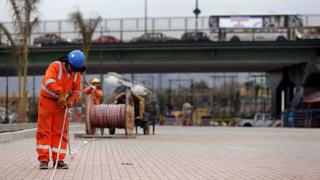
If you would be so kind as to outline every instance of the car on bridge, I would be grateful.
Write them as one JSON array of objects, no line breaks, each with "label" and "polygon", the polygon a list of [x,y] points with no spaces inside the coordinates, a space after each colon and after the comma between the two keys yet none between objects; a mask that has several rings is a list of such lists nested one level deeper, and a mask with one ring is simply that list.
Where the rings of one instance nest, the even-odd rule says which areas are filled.
[{"label": "car on bridge", "polygon": [[148,42],[174,42],[179,41],[178,39],[171,37],[166,36],[162,33],[147,33],[140,36],[141,37],[134,38],[130,41],[131,43]]},{"label": "car on bridge", "polygon": [[119,43],[123,42],[121,40],[116,38],[112,36],[106,35],[108,36],[103,36],[95,39],[91,42],[93,43]]},{"label": "car on bridge", "polygon": [[83,43],[83,39],[81,38],[74,38],[76,39],[72,39],[71,44],[82,44]]},{"label": "car on bridge", "polygon": [[305,39],[320,39],[320,27],[307,27],[309,28],[304,28],[304,31]]},{"label": "car on bridge", "polygon": [[33,44],[36,45],[46,46],[49,45],[61,45],[70,44],[71,42],[71,40],[70,39],[62,38],[58,35],[53,33],[50,33],[43,35],[39,37],[35,38]]},{"label": "car on bridge", "polygon": [[211,41],[210,40],[206,33],[204,32],[199,31],[195,32],[187,32],[183,33],[182,37],[181,35],[181,40],[184,41],[194,42],[194,41],[198,42],[202,41],[201,42]]}]

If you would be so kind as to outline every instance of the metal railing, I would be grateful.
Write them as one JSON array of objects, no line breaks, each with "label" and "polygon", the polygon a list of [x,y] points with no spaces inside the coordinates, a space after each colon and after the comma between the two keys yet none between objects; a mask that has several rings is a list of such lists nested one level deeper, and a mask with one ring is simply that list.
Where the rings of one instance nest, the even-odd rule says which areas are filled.
[{"label": "metal railing", "polygon": [[307,128],[314,127],[320,127],[320,109],[296,109],[292,110],[285,110],[282,114],[282,118],[284,127],[303,127]]},{"label": "metal railing", "polygon": [[[124,41],[128,41],[145,33],[145,18],[118,18],[116,19],[103,19],[97,28],[94,34],[93,38],[99,37],[103,35],[108,35],[113,36]],[[196,21],[195,17],[150,17],[147,21],[147,28],[148,32],[161,32],[170,37],[180,38],[183,33],[189,31],[195,31],[196,27]],[[32,31],[31,39],[39,36],[44,34],[51,33],[57,34],[64,38],[74,39],[77,38],[81,38],[75,27],[67,20],[48,20],[46,21],[40,21],[38,26]],[[316,27],[320,26],[320,15],[303,15],[302,18],[305,27]],[[203,16],[198,18],[198,31],[209,32],[209,16]],[[11,22],[3,22],[10,32],[15,33],[15,25]],[[3,36],[2,38],[2,42],[7,42],[7,38]]]}]

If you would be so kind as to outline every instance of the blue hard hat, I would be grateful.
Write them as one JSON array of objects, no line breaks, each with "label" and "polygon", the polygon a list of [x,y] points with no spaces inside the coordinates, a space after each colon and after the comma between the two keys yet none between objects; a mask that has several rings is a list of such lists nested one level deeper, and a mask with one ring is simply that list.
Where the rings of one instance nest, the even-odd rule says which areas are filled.
[{"label": "blue hard hat", "polygon": [[84,53],[80,50],[74,50],[70,52],[67,57],[68,62],[72,68],[76,71],[83,71],[84,68],[85,70],[84,63],[85,57]]}]

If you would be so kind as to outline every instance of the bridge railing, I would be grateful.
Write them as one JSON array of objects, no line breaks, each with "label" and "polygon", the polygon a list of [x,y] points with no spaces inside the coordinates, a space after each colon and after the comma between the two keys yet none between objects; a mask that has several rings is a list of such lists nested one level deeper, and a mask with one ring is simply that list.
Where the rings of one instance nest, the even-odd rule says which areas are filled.
[{"label": "bridge railing", "polygon": [[[93,39],[97,38],[103,35],[108,35],[113,36],[124,41],[130,41],[132,38],[137,37],[145,33],[145,18],[115,18],[113,19],[103,19],[97,28],[94,34]],[[176,38],[180,39],[183,33],[189,31],[194,31],[195,29],[196,20],[195,17],[149,17],[146,23],[148,32],[162,32],[167,36]],[[48,20],[46,21],[40,21],[39,25],[33,30],[31,37],[32,42],[34,38],[44,34],[51,33],[57,34],[64,38],[73,39],[81,38],[75,27],[67,20]],[[305,27],[311,27],[320,26],[320,15],[304,15],[302,17]],[[198,30],[204,32],[209,33],[209,16],[203,16],[198,18]],[[4,22],[5,26],[14,34],[16,28],[12,22]],[[2,42],[7,43],[7,39],[2,34]]]},{"label": "bridge railing", "polygon": [[[127,18],[125,19],[103,19],[96,29],[93,38],[97,38],[103,35],[110,35],[115,37],[124,41],[128,41],[133,38],[144,34],[145,30],[145,18]],[[196,21],[194,17],[170,17],[166,18],[148,18],[147,23],[147,32],[162,32],[166,34],[164,35],[171,36],[179,39],[183,32],[195,30],[195,23]],[[46,21],[40,21],[39,25],[32,31],[31,39],[39,36],[44,34],[51,33],[57,34],[64,38],[74,39],[81,38],[76,28],[67,20],[50,20]],[[198,29],[202,31],[209,31],[208,23],[209,17],[200,17],[198,20]],[[10,32],[12,32],[15,36],[15,25],[11,22],[6,22],[4,23]],[[2,42],[7,42],[6,37],[2,36]]]}]

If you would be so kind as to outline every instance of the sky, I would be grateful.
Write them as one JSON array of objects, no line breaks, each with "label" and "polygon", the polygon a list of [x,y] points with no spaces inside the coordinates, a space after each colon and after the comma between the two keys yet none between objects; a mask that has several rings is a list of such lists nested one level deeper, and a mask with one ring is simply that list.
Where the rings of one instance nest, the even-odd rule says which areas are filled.
[{"label": "sky", "polygon": [[[144,6],[145,0],[42,0],[40,4],[39,14],[41,20],[54,20],[67,19],[69,13],[78,9],[79,9],[84,13],[85,17],[90,17],[98,14],[104,18],[115,18],[138,17],[144,17]],[[320,0],[199,0],[199,7],[202,11],[200,16],[208,16],[214,14],[258,14],[289,13],[312,14],[320,14]],[[195,7],[195,0],[148,0],[148,16],[153,17],[187,16],[193,16],[193,11]],[[0,21],[10,21],[10,7],[7,0],[0,0]]]}]

